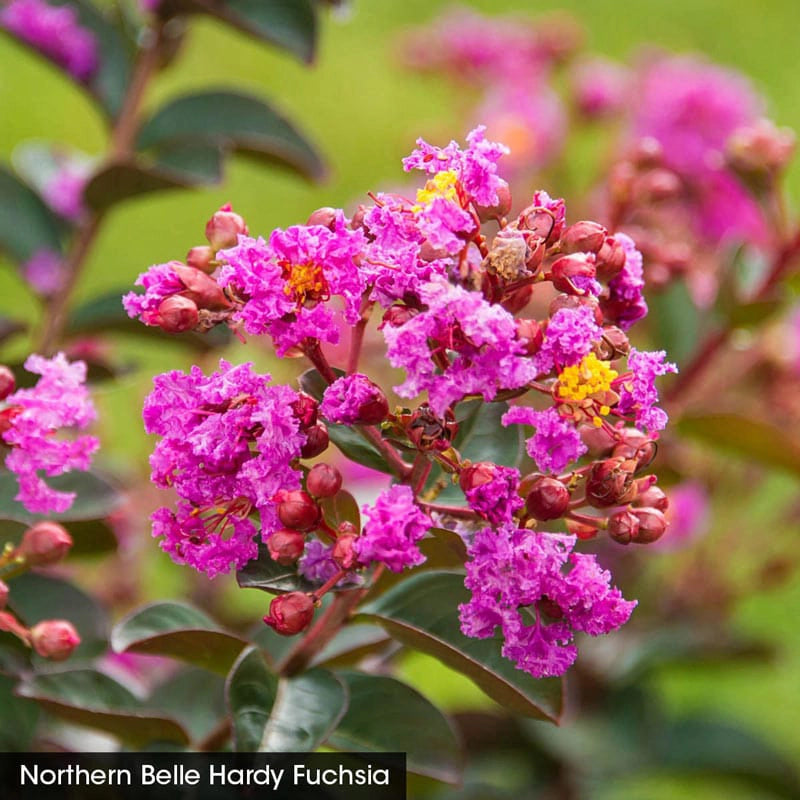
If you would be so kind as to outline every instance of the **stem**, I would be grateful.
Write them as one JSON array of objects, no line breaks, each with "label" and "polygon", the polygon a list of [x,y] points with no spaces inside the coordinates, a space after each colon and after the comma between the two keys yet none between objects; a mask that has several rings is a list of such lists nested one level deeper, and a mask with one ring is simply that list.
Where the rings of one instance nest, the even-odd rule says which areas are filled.
[{"label": "stem", "polygon": [[[127,88],[122,107],[112,129],[107,163],[126,160],[133,152],[140,108],[147,87],[158,68],[164,26],[160,24],[148,34],[139,52],[130,83]],[[51,355],[63,335],[72,294],[80,278],[99,231],[104,211],[95,211],[90,213],[76,230],[65,266],[65,282],[63,288],[48,302],[45,312],[45,322],[36,350],[45,355]]]},{"label": "stem", "polygon": [[347,367],[347,373],[352,374],[357,371],[363,343],[365,331],[370,318],[373,306],[373,302],[365,300],[362,305],[361,316],[360,320],[352,330],[350,350]]},{"label": "stem", "polygon": [[482,519],[478,513],[468,508],[457,506],[446,505],[426,502],[421,500],[417,500],[417,504],[427,512],[435,512],[456,518],[474,520]]},{"label": "stem", "polygon": [[415,495],[419,494],[423,488],[432,468],[432,464],[424,453],[418,452],[412,467],[412,471],[409,477],[409,481]]}]

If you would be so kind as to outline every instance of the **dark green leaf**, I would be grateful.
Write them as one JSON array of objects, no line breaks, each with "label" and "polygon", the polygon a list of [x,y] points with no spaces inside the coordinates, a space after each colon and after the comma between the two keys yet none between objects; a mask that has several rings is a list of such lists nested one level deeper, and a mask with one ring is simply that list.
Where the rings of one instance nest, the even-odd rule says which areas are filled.
[{"label": "dark green leaf", "polygon": [[233,720],[236,749],[241,751],[282,752],[314,750],[324,742],[341,719],[347,705],[347,692],[342,682],[329,671],[315,669],[293,678],[278,678],[269,671],[260,651],[254,648],[242,654],[229,675],[226,688],[229,710]]},{"label": "dark green leaf", "polygon": [[734,776],[757,787],[766,788],[782,797],[793,798],[800,796],[800,775],[785,758],[761,738],[748,731],[725,722],[699,718],[688,718],[672,724],[664,733],[658,757],[659,766],[671,771],[700,772]]},{"label": "dark green leaf", "polygon": [[61,253],[61,227],[56,217],[35,192],[4,167],[0,167],[0,249],[6,252],[17,262],[26,262],[37,250],[46,249]]},{"label": "dark green leaf", "polygon": [[194,146],[205,145],[240,152],[258,159],[291,167],[307,178],[318,179],[324,175],[324,166],[317,152],[292,124],[261,99],[250,95],[220,90],[179,97],[159,109],[143,126],[139,134],[138,145],[140,149],[175,147],[187,144]]},{"label": "dark green leaf", "polygon": [[71,722],[105,731],[134,746],[141,746],[151,742],[176,742],[187,745],[189,739],[187,733],[176,721],[146,708],[136,697],[123,686],[104,674],[88,669],[81,669],[30,676],[17,686],[17,692],[20,696],[37,700],[44,709]]},{"label": "dark green leaf", "polygon": [[459,742],[449,721],[433,704],[411,687],[393,678],[354,672],[340,672],[351,694],[349,707],[339,726],[329,740],[330,746],[343,750],[369,752],[406,751],[409,771],[452,783],[459,782],[462,767]]},{"label": "dark green leaf", "polygon": [[31,663],[31,650],[12,634],[5,632],[0,632],[0,675],[9,676],[17,676],[30,669]]},{"label": "dark green leaf", "polygon": [[259,557],[251,561],[241,570],[237,574],[237,580],[240,587],[245,588],[257,588],[271,593],[278,594],[295,591],[311,591],[315,586],[298,574],[295,566],[284,566],[279,564],[272,559],[265,544],[259,543]]},{"label": "dark green leaf", "polygon": [[111,645],[116,652],[134,652],[176,658],[225,676],[247,642],[243,639],[223,630],[202,612],[190,606],[173,602],[161,602],[146,606],[131,613],[114,628],[111,637]]},{"label": "dark green leaf", "polygon": [[[315,368],[310,368],[303,372],[297,379],[299,385],[302,391],[308,394],[319,402],[321,402],[325,391],[329,385],[321,375]],[[337,379],[347,374],[341,369],[334,368],[333,371]]]},{"label": "dark green leaf", "polygon": [[513,663],[501,655],[501,639],[470,639],[461,633],[457,613],[457,606],[468,601],[469,595],[463,584],[463,576],[444,572],[422,572],[412,576],[361,609],[358,618],[381,624],[394,638],[410,647],[432,655],[468,677],[495,701],[518,713],[557,722],[562,710],[562,681],[558,679],[536,679],[517,669]]},{"label": "dark green leaf", "polygon": [[170,173],[185,176],[186,181],[192,184],[216,184],[221,182],[223,173],[223,154],[219,147],[213,145],[183,143],[178,146],[172,147],[166,147],[158,151],[156,158],[157,165]]},{"label": "dark green leaf", "polygon": [[187,668],[181,670],[160,685],[153,691],[148,700],[148,705],[174,717],[189,733],[194,741],[201,740],[215,730],[226,714],[224,691],[224,680],[219,676],[202,669],[194,668]]},{"label": "dark green leaf", "polygon": [[654,338],[666,351],[670,360],[683,364],[694,351],[699,340],[701,318],[699,310],[690,296],[685,281],[675,281],[661,293],[648,296],[647,300],[650,310],[648,318],[654,327]]},{"label": "dark green leaf", "polygon": [[43,515],[34,515],[27,511],[22,504],[13,499],[19,491],[15,475],[5,470],[0,470],[0,519],[12,520],[26,524],[42,519],[49,519],[64,522],[80,520],[92,520],[106,517],[118,507],[122,501],[121,495],[105,479],[94,473],[77,471],[46,478],[48,484],[58,490],[77,493],[74,503],[66,512]]},{"label": "dark green leaf", "polygon": [[217,18],[246,33],[290,52],[306,62],[311,62],[316,51],[317,25],[314,3],[310,0],[223,0],[165,0],[160,10],[160,14],[193,13],[204,13]]},{"label": "dark green leaf", "polygon": [[767,421],[726,413],[685,416],[678,423],[679,431],[685,435],[707,443],[713,447],[728,451],[769,466],[800,474],[800,439],[791,431]]},{"label": "dark green leaf", "polygon": [[372,469],[389,474],[394,474],[381,453],[370,443],[363,438],[355,428],[326,422],[330,439],[348,459]]},{"label": "dark green leaf", "polygon": [[354,624],[344,626],[338,633],[316,657],[313,662],[314,665],[330,665],[343,666],[355,663],[366,655],[387,644],[390,640],[383,628],[375,625]]},{"label": "dark green leaf", "polygon": [[228,342],[231,336],[230,330],[225,326],[218,326],[205,334],[191,333],[172,335],[165,333],[158,327],[149,327],[129,317],[122,306],[122,296],[132,289],[129,285],[97,297],[84,303],[73,310],[70,317],[68,331],[70,335],[97,332],[117,331],[138,336],[160,339],[196,350],[204,351],[222,346]]},{"label": "dark green leaf", "polygon": [[335,496],[321,499],[320,504],[325,520],[331,527],[335,529],[343,522],[351,522],[356,528],[356,530],[360,530],[360,514],[358,504],[354,497],[350,493],[345,490],[340,490]]},{"label": "dark green leaf", "polygon": [[0,752],[24,751],[29,750],[39,714],[39,708],[35,702],[12,695],[15,680],[0,675]]},{"label": "dark green leaf", "polygon": [[35,573],[26,573],[13,579],[9,604],[21,621],[29,627],[43,620],[57,618],[65,618],[75,626],[81,638],[81,643],[70,658],[77,659],[94,657],[105,651],[109,626],[108,613],[89,596],[68,581]]},{"label": "dark green leaf", "polygon": [[523,428],[519,425],[502,426],[500,420],[510,408],[506,402],[491,403],[482,403],[472,424],[468,425],[466,433],[462,436],[460,429],[456,446],[463,458],[467,458],[474,462],[481,461],[489,461],[506,466],[513,467],[520,466],[523,454]]}]

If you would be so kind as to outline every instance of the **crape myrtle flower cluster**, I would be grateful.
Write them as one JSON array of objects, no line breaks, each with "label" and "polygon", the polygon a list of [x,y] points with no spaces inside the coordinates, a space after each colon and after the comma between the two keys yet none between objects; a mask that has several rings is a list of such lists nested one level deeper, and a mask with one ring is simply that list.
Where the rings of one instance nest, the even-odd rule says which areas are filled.
[{"label": "crape myrtle flower cluster", "polygon": [[[245,220],[226,205],[206,225],[207,244],[193,247],[184,261],[155,265],[136,281],[145,290],[122,298],[129,315],[173,333],[227,324],[239,335],[268,335],[279,355],[307,357],[327,386],[316,398],[224,360],[210,376],[195,367],[158,376],[144,407],[145,430],[161,437],[151,458],[153,482],[178,494],[177,506],[154,512],[153,533],[173,559],[212,575],[244,567],[264,544],[274,562],[294,566],[316,589],[279,594],[264,621],[284,635],[299,633],[309,627],[322,594],[373,585],[385,569],[398,573],[425,563],[424,540],[444,525],[464,537],[468,545],[467,582],[473,598],[460,608],[462,630],[469,636],[490,637],[502,630],[505,655],[534,676],[561,675],[576,658],[574,633],[605,634],[625,623],[636,603],[625,600],[592,554],[577,552],[576,545],[606,532],[616,542],[645,544],[660,539],[666,528],[667,499],[647,470],[668,417],[658,405],[657,378],[676,370],[663,353],[636,350],[626,332],[647,313],[640,255],[632,238],[591,221],[568,223],[564,201],[537,190],[521,212],[510,217],[511,192],[498,167],[508,149],[475,128],[462,149],[455,141],[441,148],[420,139],[403,166],[423,179],[412,195],[376,193],[349,218],[342,210],[321,208],[305,224],[274,231],[268,238],[250,236]],[[351,428],[379,453],[396,478],[354,521],[333,521],[327,510],[344,485],[340,471],[328,462],[305,463],[326,453],[334,426]],[[456,446],[460,402],[470,399],[506,404],[502,425],[524,427],[530,460],[524,470],[463,457]],[[409,405],[392,407],[376,376],[359,371],[359,354],[367,322],[378,317],[389,363],[405,372],[394,392]],[[345,371],[329,363],[324,350],[349,329],[351,346]],[[436,502],[448,482],[459,485],[465,502],[457,507]]]},{"label": "crape myrtle flower cluster", "polygon": [[99,66],[98,43],[93,33],[80,24],[76,8],[69,4],[61,5],[52,5],[42,0],[12,0],[0,10],[0,25],[67,71],[77,80],[85,83],[89,81]]},{"label": "crape myrtle flower cluster", "polygon": [[[69,533],[60,525],[54,522],[44,521],[35,524],[26,530],[17,546],[9,544],[0,553],[0,575],[15,575],[32,567],[43,567],[56,564],[63,560],[71,548],[73,543]],[[6,581],[0,580],[0,631],[13,634],[40,656],[55,661],[66,660],[80,643],[80,637],[74,626],[68,621],[59,619],[43,620],[28,628],[10,611],[6,608],[11,591]]]},{"label": "crape myrtle flower cluster", "polygon": [[62,435],[72,429],[83,430],[96,419],[96,411],[86,386],[86,364],[81,361],[69,362],[62,352],[50,359],[37,355],[29,356],[24,365],[27,371],[41,376],[33,387],[16,389],[15,376],[6,366],[0,366],[0,441],[6,451],[5,468],[16,474],[19,490],[15,498],[30,512],[40,514],[67,511],[75,500],[75,493],[55,490],[41,476],[56,476],[75,470],[89,470],[92,457],[99,445],[98,439],[89,435]]}]

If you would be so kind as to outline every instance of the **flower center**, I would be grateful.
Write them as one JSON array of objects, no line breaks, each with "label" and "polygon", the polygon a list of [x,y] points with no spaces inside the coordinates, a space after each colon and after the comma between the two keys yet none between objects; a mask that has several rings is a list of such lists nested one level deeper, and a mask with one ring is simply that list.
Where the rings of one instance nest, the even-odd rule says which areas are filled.
[{"label": "flower center", "polygon": [[429,204],[435,199],[440,197],[455,203],[459,203],[458,182],[458,176],[454,170],[447,170],[438,172],[430,179],[426,183],[424,187],[418,190],[416,195],[417,205],[412,209],[416,212],[420,211],[425,206]]},{"label": "flower center", "polygon": [[590,353],[581,360],[578,364],[564,368],[559,376],[557,386],[557,395],[561,400],[586,405],[586,401],[598,400],[600,404],[597,408],[599,414],[593,414],[592,423],[599,428],[602,424],[601,415],[606,415],[610,413],[609,401],[614,395],[610,385],[618,377],[618,373],[610,367],[609,361],[600,361],[594,353]]},{"label": "flower center", "polygon": [[287,262],[282,265],[284,276],[286,283],[283,291],[290,296],[294,295],[300,305],[310,301],[317,301],[328,297],[328,285],[321,265],[314,263],[292,264]]}]

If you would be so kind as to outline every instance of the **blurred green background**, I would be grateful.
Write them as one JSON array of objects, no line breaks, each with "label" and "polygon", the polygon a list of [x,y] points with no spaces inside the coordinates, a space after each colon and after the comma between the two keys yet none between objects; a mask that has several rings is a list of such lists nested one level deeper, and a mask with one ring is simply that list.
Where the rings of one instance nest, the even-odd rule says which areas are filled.
[{"label": "blurred green background", "polygon": [[[345,13],[330,14],[323,25],[318,62],[309,70],[287,57],[207,21],[196,22],[180,60],[153,89],[149,104],[208,83],[250,89],[272,98],[319,145],[332,170],[325,185],[304,184],[294,176],[233,160],[224,186],[206,191],[171,193],[118,205],[107,221],[78,290],[79,297],[130,284],[149,264],[183,256],[190,246],[201,243],[204,223],[214,209],[227,200],[248,220],[252,234],[299,222],[320,205],[352,207],[370,189],[386,188],[401,180],[400,161],[419,134],[434,140],[464,136],[463,102],[442,79],[409,74],[396,59],[397,35],[403,30],[436,17],[449,4],[435,0],[355,0]],[[616,0],[589,0],[524,2],[476,0],[467,6],[488,13],[523,11],[533,15],[560,9],[574,14],[586,30],[588,51],[623,59],[647,43],[677,51],[695,51],[747,73],[768,100],[770,115],[780,124],[800,129],[800,91],[796,56],[800,33],[796,0],[680,0],[621,3]],[[767,636],[781,647],[774,662],[663,669],[654,682],[659,693],[674,711],[709,709],[755,728],[794,761],[800,763],[800,641],[796,621],[800,615],[800,586],[789,586],[768,594],[753,595],[739,606],[735,620],[743,631]],[[86,98],[46,64],[5,39],[0,39],[0,157],[7,161],[17,143],[30,138],[64,142],[92,153],[102,153],[106,139],[102,122]],[[103,393],[105,456],[117,469],[144,476],[149,445],[138,431],[142,398],[153,372],[185,365],[186,352],[157,344],[144,353],[137,343],[137,356],[145,358],[146,369]],[[796,482],[776,473],[732,516],[727,496],[715,498],[716,516],[710,542],[737,526],[743,535],[766,539],[786,522],[775,510],[798,492]],[[655,777],[597,789],[600,798],[755,797],[723,784]],[[483,702],[472,685],[419,656],[405,666],[406,675],[428,694],[453,709]],[[36,316],[36,303],[7,264],[0,271],[0,312],[18,314],[22,303]],[[180,594],[184,575],[154,549],[151,594]],[[653,554],[654,570],[668,569],[672,558],[691,558],[691,553],[678,556]],[[790,172],[792,195],[800,188],[800,169]],[[264,603],[260,596],[241,600],[256,609]],[[253,356],[235,344],[234,358]]]}]

